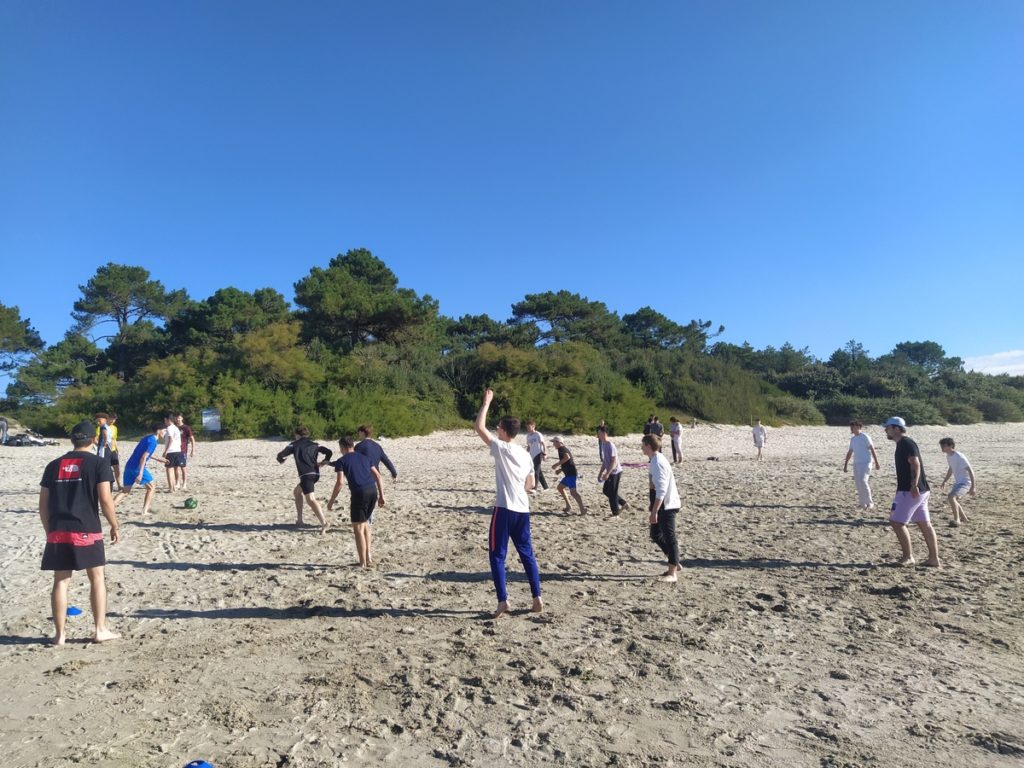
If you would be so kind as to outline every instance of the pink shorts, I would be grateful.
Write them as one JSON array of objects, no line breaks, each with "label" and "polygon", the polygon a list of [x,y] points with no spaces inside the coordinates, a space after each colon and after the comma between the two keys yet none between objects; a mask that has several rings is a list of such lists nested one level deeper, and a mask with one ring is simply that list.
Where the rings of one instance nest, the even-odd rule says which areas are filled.
[{"label": "pink shorts", "polygon": [[928,505],[929,491],[923,492],[915,499],[910,492],[897,491],[891,510],[890,522],[906,525],[911,522],[916,523],[930,523]]}]

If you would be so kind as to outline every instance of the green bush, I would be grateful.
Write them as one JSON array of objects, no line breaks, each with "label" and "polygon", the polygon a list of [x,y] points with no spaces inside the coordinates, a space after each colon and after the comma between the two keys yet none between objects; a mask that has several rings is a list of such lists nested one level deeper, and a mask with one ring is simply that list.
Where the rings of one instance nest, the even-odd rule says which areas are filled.
[{"label": "green bush", "polygon": [[977,400],[975,404],[983,415],[985,421],[1002,423],[1024,421],[1024,411],[1012,402],[990,397],[984,397]]}]

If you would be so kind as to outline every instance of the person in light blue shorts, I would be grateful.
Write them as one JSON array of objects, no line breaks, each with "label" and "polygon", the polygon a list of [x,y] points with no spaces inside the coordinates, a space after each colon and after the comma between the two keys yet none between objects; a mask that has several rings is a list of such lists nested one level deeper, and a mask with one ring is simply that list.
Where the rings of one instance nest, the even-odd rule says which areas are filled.
[{"label": "person in light blue shorts", "polygon": [[976,493],[976,477],[968,459],[961,453],[955,450],[955,441],[947,436],[939,441],[940,448],[947,457],[948,470],[939,488],[943,490],[952,475],[954,483],[947,497],[952,513],[951,526],[956,527],[969,520],[958,499],[967,493],[974,497]]}]

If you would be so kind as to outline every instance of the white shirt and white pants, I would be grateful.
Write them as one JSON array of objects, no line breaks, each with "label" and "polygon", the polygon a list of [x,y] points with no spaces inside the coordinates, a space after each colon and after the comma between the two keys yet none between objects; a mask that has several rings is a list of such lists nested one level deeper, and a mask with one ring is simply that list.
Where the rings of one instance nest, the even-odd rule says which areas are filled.
[{"label": "white shirt and white pants", "polygon": [[660,453],[655,453],[650,458],[649,469],[654,500],[651,505],[658,504],[657,514],[658,522],[650,525],[650,539],[659,546],[672,566],[678,567],[680,563],[678,541],[676,531],[676,517],[681,505],[675,479],[669,461]]},{"label": "white shirt and white pants", "polygon": [[869,484],[872,457],[870,452],[874,444],[866,433],[862,432],[851,437],[849,449],[852,453],[853,467],[853,474],[858,496],[858,506],[862,508],[869,508],[873,505],[872,492]]}]

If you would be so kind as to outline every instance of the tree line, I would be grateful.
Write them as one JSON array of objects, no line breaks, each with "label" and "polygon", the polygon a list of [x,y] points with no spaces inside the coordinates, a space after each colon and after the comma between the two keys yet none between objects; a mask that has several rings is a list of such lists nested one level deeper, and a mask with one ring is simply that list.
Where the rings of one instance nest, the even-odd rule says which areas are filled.
[{"label": "tree line", "polygon": [[326,268],[315,267],[294,285],[293,309],[284,295],[270,287],[247,292],[229,286],[200,301],[164,286],[143,267],[109,263],[96,269],[71,309],[74,324],[61,341],[47,347],[18,308],[0,304],[0,368],[11,376],[2,410],[45,434],[63,434],[67,425],[101,410],[118,412],[122,430],[139,430],[155,416],[173,409],[197,422],[200,408],[218,407],[227,437],[252,437],[287,434],[300,422],[321,436],[348,433],[370,419],[382,435],[403,436],[462,426],[474,415],[485,385],[496,389],[495,414],[533,418],[545,430],[588,432],[603,418],[615,432],[637,431],[651,412],[722,423],[749,423],[755,416],[770,424],[844,424],[855,418],[870,423],[897,412],[914,424],[1024,421],[1024,377],[967,372],[934,341],[904,342],[876,358],[852,339],[824,361],[788,344],[761,349],[715,341],[725,328],[700,319],[681,325],[649,306],[621,316],[604,304],[564,290],[526,295],[503,321],[484,314],[444,317],[435,299],[400,286],[397,275],[367,249],[354,249],[333,258]]}]

